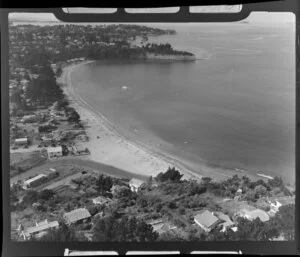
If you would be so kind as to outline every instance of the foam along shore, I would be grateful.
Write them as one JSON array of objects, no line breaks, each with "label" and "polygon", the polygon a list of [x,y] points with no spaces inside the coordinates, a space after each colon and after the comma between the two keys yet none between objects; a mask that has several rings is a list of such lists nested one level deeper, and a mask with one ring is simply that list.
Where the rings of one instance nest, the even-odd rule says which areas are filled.
[{"label": "foam along shore", "polygon": [[75,67],[89,63],[94,61],[86,61],[69,65],[68,65],[63,68],[63,72],[59,80],[60,83],[64,85],[63,90],[70,101],[70,105],[78,112],[84,124],[86,124],[86,132],[89,138],[89,141],[85,143],[90,152],[89,156],[90,160],[112,166],[133,173],[148,176],[155,176],[161,172],[165,172],[170,167],[174,167],[180,170],[180,172],[184,174],[184,178],[187,179],[191,178],[198,179],[202,178],[199,174],[195,174],[189,169],[178,163],[172,158],[166,154],[158,154],[155,150],[128,139],[124,137],[106,117],[96,110],[77,94],[71,79],[71,74]]}]

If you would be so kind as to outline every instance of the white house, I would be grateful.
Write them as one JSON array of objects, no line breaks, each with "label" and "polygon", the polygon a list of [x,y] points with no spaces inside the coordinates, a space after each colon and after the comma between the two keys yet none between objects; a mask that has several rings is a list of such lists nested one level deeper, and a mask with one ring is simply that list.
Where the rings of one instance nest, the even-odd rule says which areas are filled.
[{"label": "white house", "polygon": [[49,160],[50,159],[54,158],[55,157],[61,157],[62,155],[62,147],[60,146],[56,146],[58,147],[49,147],[47,150]]},{"label": "white house", "polygon": [[132,192],[138,192],[141,188],[142,187],[147,184],[143,181],[135,178],[133,178],[129,181],[129,185]]},{"label": "white house", "polygon": [[18,145],[27,145],[28,144],[28,140],[25,136],[25,138],[21,138],[15,139],[15,144]]}]

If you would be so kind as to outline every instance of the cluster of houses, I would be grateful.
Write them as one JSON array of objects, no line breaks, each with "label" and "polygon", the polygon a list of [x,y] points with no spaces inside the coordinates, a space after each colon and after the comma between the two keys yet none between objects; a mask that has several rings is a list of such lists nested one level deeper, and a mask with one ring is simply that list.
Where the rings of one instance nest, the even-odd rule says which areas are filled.
[{"label": "cluster of houses", "polygon": [[[203,210],[197,214],[194,218],[194,222],[205,231],[208,232],[217,227],[219,227],[221,232],[224,232],[230,229],[235,232],[238,230],[238,229],[235,222],[231,220],[231,218],[227,215],[221,212],[212,212],[208,210]],[[252,210],[243,209],[234,215],[233,217],[234,221],[237,217],[242,217],[249,220],[254,220],[258,218],[263,222],[267,222],[270,218],[268,214],[264,211],[260,209],[256,209]]]},{"label": "cluster of houses", "polygon": [[[37,238],[41,237],[46,234],[49,230],[50,229],[58,229],[59,227],[59,222],[57,221],[48,222],[48,220],[38,223],[36,223],[36,225],[32,227],[24,228],[22,224],[18,227],[17,231],[18,231],[20,236],[22,236],[24,240],[28,240],[32,238]],[[63,217],[64,220],[67,225],[76,224],[77,224],[81,222],[87,222],[91,220],[91,215],[87,209],[85,208],[80,208],[64,214]]]},{"label": "cluster of houses", "polygon": [[[228,231],[229,229],[235,232],[239,229],[236,224],[237,217],[242,217],[249,220],[259,219],[263,222],[267,222],[270,218],[270,216],[276,213],[282,205],[278,200],[273,200],[268,202],[271,207],[268,213],[260,209],[251,209],[253,210],[243,209],[233,215],[232,220],[228,215],[218,211],[213,212],[207,209],[196,213],[194,217],[194,225],[198,226],[203,230],[208,233],[217,227],[222,232]],[[45,234],[50,229],[58,228],[59,224],[58,221],[49,222],[46,220],[35,225],[35,226],[24,229],[21,224],[18,229],[20,236],[27,240],[33,237],[39,237]],[[64,214],[63,219],[67,225],[90,222],[92,217],[89,211],[85,208],[79,208]],[[146,223],[151,225],[154,231],[160,234],[170,231],[174,231],[177,227],[161,219],[154,220],[146,221]],[[47,180],[47,176],[51,178],[56,171],[53,169],[48,175],[40,174],[24,182],[24,186],[27,188],[34,187],[39,185]],[[134,178],[129,181],[130,189],[134,192],[139,192],[147,183],[139,179]],[[103,196],[99,196],[91,200],[94,205],[109,205],[112,201],[111,199]],[[103,215],[103,213],[98,214],[96,215]]]}]

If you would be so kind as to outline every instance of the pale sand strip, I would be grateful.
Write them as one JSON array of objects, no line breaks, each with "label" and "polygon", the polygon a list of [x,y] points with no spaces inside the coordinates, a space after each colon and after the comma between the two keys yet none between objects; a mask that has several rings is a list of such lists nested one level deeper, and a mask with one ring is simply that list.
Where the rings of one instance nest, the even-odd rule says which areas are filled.
[{"label": "pale sand strip", "polygon": [[101,113],[97,111],[79,96],[74,90],[71,79],[71,74],[74,68],[92,61],[88,61],[77,64],[70,65],[64,68],[60,81],[66,87],[63,87],[65,93],[71,101],[71,105],[76,109],[84,123],[87,124],[86,132],[90,139],[89,142],[85,142],[91,153],[89,158],[94,161],[114,166],[121,169],[134,173],[149,176],[155,176],[160,172],[165,172],[169,166],[178,168],[182,174],[183,172],[185,179],[194,178],[194,179],[202,177],[198,174],[194,173],[168,154],[159,152],[149,146],[142,145],[142,142],[134,142],[126,138],[118,132],[112,123],[105,117]]}]

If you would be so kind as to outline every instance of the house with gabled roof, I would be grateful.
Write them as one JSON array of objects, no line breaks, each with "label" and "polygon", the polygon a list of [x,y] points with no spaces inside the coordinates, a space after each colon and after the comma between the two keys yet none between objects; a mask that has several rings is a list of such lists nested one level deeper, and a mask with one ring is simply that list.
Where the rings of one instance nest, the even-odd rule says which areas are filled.
[{"label": "house with gabled roof", "polygon": [[218,225],[220,221],[218,217],[217,217],[211,212],[207,210],[204,210],[196,215],[194,218],[195,223],[203,229],[204,231],[209,232]]},{"label": "house with gabled roof", "polygon": [[80,208],[64,214],[63,216],[67,224],[71,224],[81,222],[85,220],[87,220],[91,218],[91,215],[87,209],[83,208]]},{"label": "house with gabled roof", "polygon": [[59,225],[58,221],[47,222],[49,221],[47,220],[45,220],[45,221],[37,223],[36,221],[36,226],[31,227],[24,229],[22,225],[19,226],[18,231],[19,229],[21,233],[19,234],[25,239],[23,240],[27,240],[33,237],[37,238],[42,236],[46,234],[48,229],[56,229],[60,226]]}]

